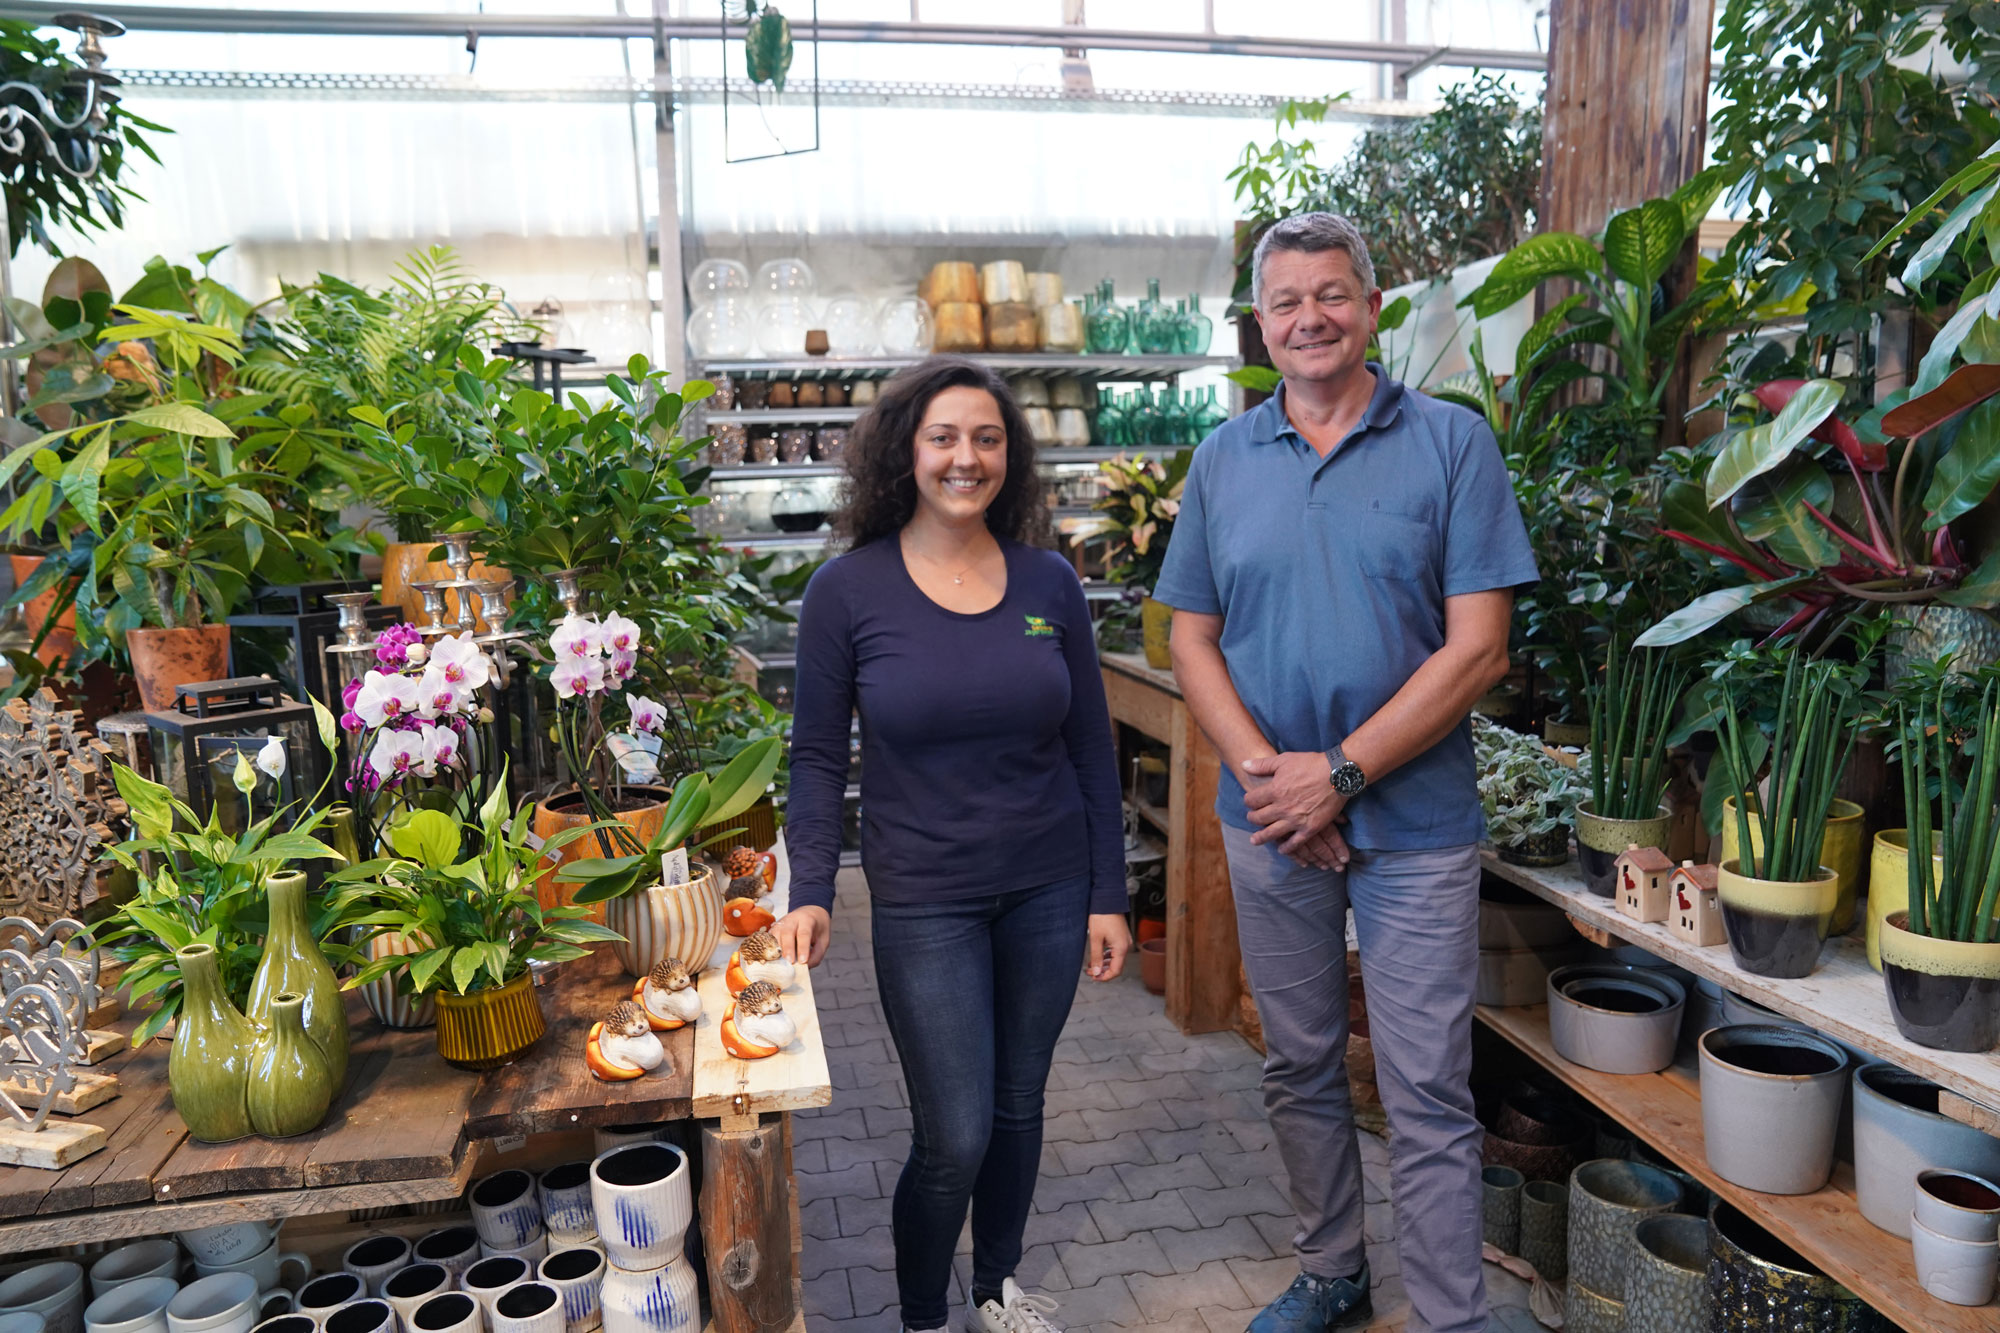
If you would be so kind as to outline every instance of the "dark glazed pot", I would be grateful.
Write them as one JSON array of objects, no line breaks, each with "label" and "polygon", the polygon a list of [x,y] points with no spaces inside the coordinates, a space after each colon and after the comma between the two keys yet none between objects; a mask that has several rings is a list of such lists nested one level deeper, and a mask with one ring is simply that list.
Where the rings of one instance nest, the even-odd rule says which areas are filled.
[{"label": "dark glazed pot", "polygon": [[1764,1230],[1731,1205],[1718,1199],[1712,1206],[1708,1221],[1709,1261],[1708,1278],[1712,1307],[1708,1329],[1715,1333],[1886,1333],[1891,1324],[1860,1298]]},{"label": "dark glazed pot", "polygon": [[1822,866],[1820,879],[1799,884],[1751,878],[1738,870],[1738,862],[1726,861],[1718,869],[1718,900],[1733,961],[1748,973],[1776,978],[1801,978],[1812,974],[1830,926],[1837,899],[1838,877]]},{"label": "dark glazed pot", "polygon": [[1889,1006],[1900,1033],[1908,1040],[1933,1049],[1972,1053],[1990,1050],[2000,1039],[2000,943],[1969,943],[1925,937],[1909,931],[1907,910],[1888,915],[1879,934],[1880,953]]}]

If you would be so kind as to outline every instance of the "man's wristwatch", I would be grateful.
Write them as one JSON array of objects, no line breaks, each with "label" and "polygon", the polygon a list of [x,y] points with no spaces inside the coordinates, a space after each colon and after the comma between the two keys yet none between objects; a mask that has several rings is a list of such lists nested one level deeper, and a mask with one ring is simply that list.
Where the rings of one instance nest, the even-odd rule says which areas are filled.
[{"label": "man's wristwatch", "polygon": [[1330,766],[1330,783],[1338,793],[1345,797],[1351,798],[1362,792],[1368,780],[1360,766],[1345,756],[1340,745],[1337,744],[1325,753]]}]

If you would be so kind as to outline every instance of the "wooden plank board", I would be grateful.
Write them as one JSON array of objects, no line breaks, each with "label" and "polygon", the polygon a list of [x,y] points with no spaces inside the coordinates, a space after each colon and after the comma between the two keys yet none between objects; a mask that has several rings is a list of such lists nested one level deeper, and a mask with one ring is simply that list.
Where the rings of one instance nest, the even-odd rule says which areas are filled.
[{"label": "wooden plank board", "polygon": [[703,1012],[695,1025],[691,1115],[698,1118],[755,1116],[760,1112],[790,1110],[829,1105],[833,1097],[810,970],[799,966],[792,986],[784,992],[783,1004],[799,1031],[792,1044],[773,1056],[755,1060],[739,1060],[722,1049],[719,1022],[731,1002],[722,970],[710,968],[699,980]]},{"label": "wooden plank board", "polygon": [[398,1030],[378,1028],[375,1036],[351,1055],[348,1085],[336,1115],[316,1137],[305,1160],[304,1183],[311,1188],[415,1179],[448,1174],[458,1161],[464,1145],[463,1120],[481,1076],[449,1066],[436,1053],[434,1029]]},{"label": "wooden plank board", "polygon": [[87,1123],[51,1118],[32,1132],[10,1120],[0,1121],[0,1162],[25,1168],[49,1171],[59,1170],[102,1149],[108,1137],[102,1128]]},{"label": "wooden plank board", "polygon": [[1991,1135],[2000,1136],[2000,1110],[1949,1091],[1942,1091],[1939,1097],[1939,1110],[1941,1114]]},{"label": "wooden plank board", "polygon": [[633,983],[609,948],[599,948],[589,957],[566,964],[541,992],[549,1031],[530,1058],[483,1076],[463,1120],[466,1137],[481,1139],[609,1124],[654,1122],[688,1117],[693,1076],[695,1035],[691,1026],[661,1036],[669,1057],[668,1064],[644,1077],[621,1083],[602,1082],[589,1073],[583,1054],[589,1027],[603,1018],[619,1000],[629,998]]},{"label": "wooden plank board", "polygon": [[[122,1147],[129,1145],[129,1135],[120,1136],[121,1125],[165,1103],[166,1046],[156,1041],[140,1052],[128,1051],[104,1065],[102,1072],[119,1076],[124,1094],[83,1114],[108,1133],[108,1152],[96,1154],[60,1173],[0,1167],[0,1218],[23,1216],[55,1209],[92,1206],[93,1182],[113,1170],[113,1163]],[[128,1188],[120,1203],[151,1197],[142,1180],[136,1192]],[[164,1152],[149,1156],[150,1165],[164,1159]]]},{"label": "wooden plank board", "polygon": [[108,1208],[150,1201],[152,1175],[186,1139],[186,1127],[173,1107],[166,1081],[169,1046],[165,1041],[151,1041],[115,1065],[121,1079],[121,1097],[87,1114],[90,1120],[105,1127],[111,1136],[106,1152],[65,1173],[64,1180],[50,1190],[37,1211],[45,1215],[74,1210]]},{"label": "wooden plank board", "polygon": [[1182,698],[1179,685],[1171,669],[1157,669],[1150,666],[1142,653],[1100,653],[1100,662],[1103,667],[1176,699]]},{"label": "wooden plank board", "polygon": [[1726,944],[1696,949],[1671,934],[1663,923],[1640,923],[1617,912],[1612,900],[1588,893],[1575,862],[1554,869],[1510,866],[1488,850],[1481,855],[1485,869],[1524,888],[1565,911],[1692,972],[1879,1058],[1899,1065],[1975,1101],[2000,1107],[2000,1062],[1990,1053],[1952,1053],[1919,1046],[1900,1036],[1889,1010],[1883,980],[1867,963],[1864,942],[1858,933],[1825,941],[1816,970],[1805,979],[1787,980],[1752,975],[1736,967]]},{"label": "wooden plank board", "polygon": [[1136,675],[1122,659],[1124,655],[1108,654],[1102,657],[1102,673],[1110,715],[1114,721],[1129,726],[1163,745],[1170,742],[1172,705],[1178,698],[1177,691],[1168,690],[1151,677],[1159,675],[1140,665],[1145,675]]},{"label": "wooden plank board", "polygon": [[[78,1070],[74,1075],[74,1087],[54,1095],[53,1113],[69,1117],[95,1108],[117,1096],[120,1084],[116,1075],[88,1070]],[[0,1080],[0,1091],[22,1107],[28,1109],[38,1108],[48,1096],[44,1091],[12,1075]]]},{"label": "wooden plank board", "polygon": [[1715,1174],[1706,1161],[1698,1087],[1679,1072],[1631,1076],[1603,1074],[1571,1064],[1555,1052],[1548,1033],[1546,1005],[1513,1008],[1477,1007],[1480,1022],[1515,1045],[1698,1180],[1912,1333],[1993,1333],[1993,1310],[1954,1306],[1930,1296],[1917,1282],[1909,1243],[1877,1228],[1863,1218],[1853,1197],[1850,1173],[1842,1169],[1831,1185],[1806,1196],[1769,1195],[1734,1185]]}]

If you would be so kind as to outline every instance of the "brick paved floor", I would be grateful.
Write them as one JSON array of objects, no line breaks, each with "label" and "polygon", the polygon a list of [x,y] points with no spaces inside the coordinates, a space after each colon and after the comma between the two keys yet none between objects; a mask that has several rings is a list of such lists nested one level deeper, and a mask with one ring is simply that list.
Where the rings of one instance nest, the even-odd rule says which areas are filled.
[{"label": "brick paved floor", "polygon": [[[1169,1333],[1241,1333],[1253,1315],[1297,1276],[1286,1182],[1256,1091],[1261,1058],[1233,1032],[1183,1037],[1138,981],[1136,962],[1112,984],[1082,983],[1051,1072],[1041,1175],[1019,1278],[1025,1288],[1050,1294],[1062,1303],[1054,1319],[1072,1333],[1142,1328]],[[815,979],[835,1097],[823,1111],[797,1113],[795,1159],[805,1237],[801,1263],[810,1330],[897,1333],[889,1202],[910,1141],[907,1099],[876,996],[864,882],[856,870],[842,876],[833,944]],[[1366,1232],[1378,1331],[1403,1330],[1411,1316],[1399,1274],[1387,1188],[1387,1143],[1364,1133]],[[1533,1333],[1525,1285],[1491,1265],[1485,1270],[1501,1333]],[[970,1232],[961,1237],[952,1326],[959,1329],[970,1275]]]}]

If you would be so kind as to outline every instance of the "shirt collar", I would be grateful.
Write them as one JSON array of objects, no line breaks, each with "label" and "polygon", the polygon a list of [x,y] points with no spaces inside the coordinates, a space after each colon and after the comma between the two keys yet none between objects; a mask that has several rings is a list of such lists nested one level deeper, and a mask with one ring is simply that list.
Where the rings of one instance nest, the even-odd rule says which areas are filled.
[{"label": "shirt collar", "polygon": [[[1359,424],[1360,428],[1381,429],[1391,425],[1398,418],[1406,389],[1403,384],[1389,376],[1380,364],[1371,361],[1366,364],[1375,376],[1373,393]],[[1272,396],[1254,410],[1250,437],[1252,443],[1272,443],[1282,439],[1303,439],[1286,414],[1284,403],[1286,387],[1282,382]]]}]

